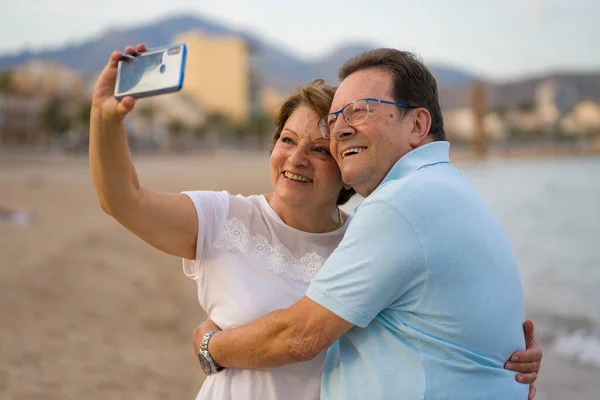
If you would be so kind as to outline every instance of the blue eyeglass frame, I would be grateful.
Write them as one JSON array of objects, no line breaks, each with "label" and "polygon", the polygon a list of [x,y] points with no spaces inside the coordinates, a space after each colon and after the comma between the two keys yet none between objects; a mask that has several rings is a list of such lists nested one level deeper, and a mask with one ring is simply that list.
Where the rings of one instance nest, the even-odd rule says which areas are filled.
[{"label": "blue eyeglass frame", "polygon": [[[333,115],[336,116],[336,122],[340,112],[343,117],[343,110],[350,105],[355,103],[359,101],[365,101],[368,107],[369,101],[377,102],[383,104],[388,104],[398,106],[398,107],[411,109],[418,108],[418,106],[411,106],[406,104],[390,101],[373,98],[361,98],[348,103],[339,110],[331,113],[327,114],[319,120],[318,125],[320,129],[322,136],[326,138],[321,128],[322,122],[327,120],[329,116]],[[367,119],[370,114],[370,110],[368,110],[368,114]],[[331,133],[330,131],[329,136],[330,138]]]}]

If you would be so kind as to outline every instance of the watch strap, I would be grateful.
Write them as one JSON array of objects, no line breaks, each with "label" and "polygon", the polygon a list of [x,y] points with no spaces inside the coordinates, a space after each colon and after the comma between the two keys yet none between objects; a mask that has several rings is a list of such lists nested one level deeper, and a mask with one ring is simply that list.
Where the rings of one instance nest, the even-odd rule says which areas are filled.
[{"label": "watch strap", "polygon": [[205,371],[209,374],[212,374],[220,372],[226,368],[217,365],[212,358],[208,349],[208,345],[211,338],[219,330],[213,330],[205,333],[202,338],[200,345],[200,351],[198,355],[199,357],[203,357],[207,362],[210,366],[211,371]]}]

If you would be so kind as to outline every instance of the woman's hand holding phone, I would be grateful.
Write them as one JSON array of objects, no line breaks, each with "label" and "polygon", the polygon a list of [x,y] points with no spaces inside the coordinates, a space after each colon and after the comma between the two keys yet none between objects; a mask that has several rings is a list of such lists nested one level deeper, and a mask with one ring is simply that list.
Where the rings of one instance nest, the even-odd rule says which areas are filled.
[{"label": "woman's hand holding phone", "polygon": [[135,99],[132,97],[125,97],[119,102],[114,96],[115,86],[117,78],[118,65],[119,61],[128,56],[134,56],[148,50],[144,44],[138,44],[135,48],[131,46],[126,47],[124,53],[115,50],[111,55],[108,62],[101,73],[97,81],[93,92],[92,101],[92,111],[96,110],[100,112],[102,121],[112,123],[120,123],[128,113],[132,111],[135,105]]}]

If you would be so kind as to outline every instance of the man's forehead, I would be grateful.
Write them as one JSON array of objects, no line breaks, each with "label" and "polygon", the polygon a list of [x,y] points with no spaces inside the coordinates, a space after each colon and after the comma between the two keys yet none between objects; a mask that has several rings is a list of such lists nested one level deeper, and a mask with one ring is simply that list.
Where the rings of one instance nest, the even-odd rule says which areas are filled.
[{"label": "man's forehead", "polygon": [[386,71],[378,69],[369,69],[358,71],[348,76],[339,86],[334,96],[331,109],[336,111],[350,102],[358,99],[370,97],[377,98],[383,98],[389,95],[390,90],[391,78],[390,74]]}]

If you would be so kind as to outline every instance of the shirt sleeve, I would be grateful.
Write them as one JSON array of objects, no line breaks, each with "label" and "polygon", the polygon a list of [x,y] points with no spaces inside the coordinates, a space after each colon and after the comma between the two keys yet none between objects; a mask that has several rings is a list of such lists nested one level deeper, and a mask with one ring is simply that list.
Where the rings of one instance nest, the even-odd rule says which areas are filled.
[{"label": "shirt sleeve", "polygon": [[427,273],[426,257],[419,237],[406,217],[399,211],[382,200],[367,201],[360,206],[342,241],[323,266],[308,288],[307,296],[317,303],[344,319],[360,327],[365,327],[383,310],[389,307],[410,311],[418,301],[425,285]]},{"label": "shirt sleeve", "polygon": [[196,249],[196,260],[183,259],[183,265],[184,273],[189,277],[193,279],[197,279],[198,268],[203,258],[212,247],[218,238],[229,215],[229,193],[225,191],[220,192],[206,191],[187,191],[183,193],[189,196],[194,204],[197,213],[198,221],[198,231]]}]

